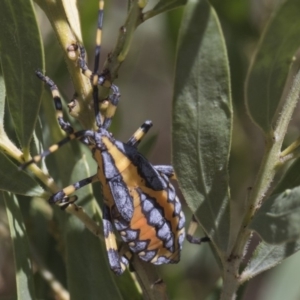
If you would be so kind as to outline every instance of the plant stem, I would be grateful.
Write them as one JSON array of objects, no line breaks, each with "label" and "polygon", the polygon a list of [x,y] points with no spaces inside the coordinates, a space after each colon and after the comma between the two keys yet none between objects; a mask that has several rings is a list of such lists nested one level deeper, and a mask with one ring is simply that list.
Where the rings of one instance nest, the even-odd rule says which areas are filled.
[{"label": "plant stem", "polygon": [[239,275],[238,273],[240,261],[239,259],[233,259],[227,261],[224,267],[224,272],[223,279],[224,277],[223,288],[221,294],[220,300],[234,300],[236,296],[236,292],[238,288],[239,284]]},{"label": "plant stem", "polygon": [[276,172],[278,163],[281,157],[281,148],[287,129],[290,120],[299,98],[300,88],[300,70],[296,75],[285,103],[280,113],[276,117],[278,118],[276,124],[274,132],[270,132],[266,137],[266,146],[264,155],[254,188],[249,198],[248,208],[244,217],[243,221],[230,257],[234,258],[224,263],[224,280],[223,291],[221,297],[222,300],[231,300],[235,299],[235,293],[240,283],[238,272],[240,263],[247,243],[251,234],[251,232],[248,227],[257,210],[260,208],[267,195]]},{"label": "plant stem", "polygon": [[[50,21],[60,45],[63,51],[62,51],[75,89],[78,95],[77,103],[78,107],[75,114],[69,113],[74,117],[78,118],[84,128],[94,128],[94,115],[93,110],[90,105],[91,93],[91,85],[89,79],[82,74],[77,64],[77,56],[74,60],[74,53],[70,56],[68,49],[75,44],[81,43],[81,37],[76,33],[75,35],[73,28],[70,27],[70,23],[67,17],[62,0],[58,0],[54,2],[50,0],[36,0],[37,3],[45,13]],[[76,1],[69,1],[68,10],[77,11]]]},{"label": "plant stem", "polygon": [[139,1],[135,0],[130,4],[130,9],[127,16],[124,25],[120,29],[118,38],[115,46],[113,51],[105,62],[104,65],[104,70],[108,70],[110,75],[110,80],[113,81],[117,77],[118,71],[121,65],[125,59],[128,53],[133,38],[133,34],[137,27],[141,24],[142,20],[142,9],[139,5]]},{"label": "plant stem", "polygon": [[283,151],[282,150],[281,157],[284,157],[290,154],[298,148],[299,148],[300,144],[300,137],[297,137],[299,138],[295,140],[297,141],[295,141]]}]

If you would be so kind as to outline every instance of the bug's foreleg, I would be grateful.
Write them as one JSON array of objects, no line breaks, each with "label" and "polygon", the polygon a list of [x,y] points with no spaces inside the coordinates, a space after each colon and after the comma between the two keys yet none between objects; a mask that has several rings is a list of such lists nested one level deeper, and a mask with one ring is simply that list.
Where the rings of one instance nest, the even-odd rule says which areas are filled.
[{"label": "bug's foreleg", "polygon": [[113,117],[115,114],[120,98],[120,94],[119,89],[116,85],[112,84],[110,86],[111,91],[112,89],[112,94],[108,96],[109,104],[106,110],[105,111],[105,117],[103,122],[103,126],[105,129],[109,128],[110,125]]},{"label": "bug's foreleg", "polygon": [[[83,46],[79,46],[80,52],[79,61],[79,65],[82,70],[83,74],[88,77],[91,81],[93,88],[93,99],[95,114],[96,122],[98,127],[102,127],[106,129],[110,126],[113,117],[120,99],[120,95],[119,88],[115,85],[110,82],[106,77],[104,73],[102,75],[98,75],[98,66],[96,69],[96,61],[95,66],[96,71],[92,72],[88,67],[85,60],[85,50]],[[112,90],[112,94],[108,98],[109,103],[105,111],[104,119],[102,122],[99,107],[99,99],[98,86],[104,86]],[[97,57],[94,59],[97,60]]]},{"label": "bug's foreleg", "polygon": [[56,117],[58,121],[59,125],[63,131],[64,131],[68,134],[70,134],[74,132],[74,130],[70,123],[66,121],[63,119],[62,104],[60,94],[56,85],[50,78],[44,75],[41,71],[38,70],[35,72],[38,78],[43,81],[47,84],[51,91],[56,111]]}]

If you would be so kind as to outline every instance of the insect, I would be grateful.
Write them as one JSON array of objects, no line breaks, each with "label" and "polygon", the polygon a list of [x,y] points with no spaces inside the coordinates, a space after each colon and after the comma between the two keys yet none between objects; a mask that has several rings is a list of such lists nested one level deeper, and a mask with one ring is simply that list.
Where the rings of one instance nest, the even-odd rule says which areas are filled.
[{"label": "insect", "polygon": [[[174,172],[171,166],[154,166],[138,152],[137,146],[142,138],[152,125],[151,121],[146,121],[125,144],[115,139],[104,125],[109,123],[104,121],[99,126],[97,131],[85,130],[74,132],[72,127],[61,118],[59,122],[61,126],[71,132],[67,137],[51,147],[46,151],[24,164],[23,168],[34,162],[36,163],[46,156],[52,153],[71,140],[77,139],[89,146],[98,166],[96,174],[67,187],[50,197],[49,203],[56,203],[64,205],[68,200],[69,195],[78,189],[93,182],[100,181],[101,185],[104,204],[103,209],[103,226],[106,246],[110,267],[118,275],[123,272],[127,263],[126,257],[119,257],[116,240],[113,230],[113,225],[120,234],[123,241],[127,243],[131,251],[139,256],[142,260],[156,264],[175,263],[179,261],[180,253],[185,236],[185,219],[179,200],[169,179]],[[60,108],[61,102],[57,88],[53,81],[38,71],[37,75],[51,88],[55,102]]]},{"label": "insect", "polygon": [[[80,47],[79,65],[83,73],[90,78],[93,89],[93,98],[97,130],[83,130],[75,132],[72,126],[63,119],[62,104],[59,92],[55,83],[40,71],[35,71],[38,78],[45,82],[51,90],[57,114],[57,119],[60,126],[69,136],[53,145],[49,149],[20,166],[25,169],[29,164],[38,162],[43,158],[57,150],[62,146],[72,140],[77,139],[89,147],[97,164],[97,173],[92,176],[79,181],[63,189],[50,197],[49,203],[65,206],[69,203],[71,194],[85,185],[99,181],[101,185],[103,200],[103,225],[105,241],[110,268],[118,275],[122,274],[128,263],[128,256],[119,254],[114,228],[118,231],[122,239],[128,246],[131,252],[136,254],[143,260],[157,265],[169,263],[177,263],[180,258],[180,253],[185,236],[185,217],[182,211],[181,205],[170,179],[174,174],[173,168],[169,166],[153,166],[137,149],[138,144],[152,126],[152,121],[145,121],[126,143],[116,140],[108,130],[115,110],[118,104],[120,95],[117,86],[110,84],[103,75],[98,75],[98,65],[99,61],[103,12],[103,1],[100,1],[97,41],[94,72],[89,70],[85,61],[84,47]],[[111,87],[112,93],[108,98],[111,108],[105,116],[101,116],[99,109],[98,90],[98,85],[105,85]]]}]

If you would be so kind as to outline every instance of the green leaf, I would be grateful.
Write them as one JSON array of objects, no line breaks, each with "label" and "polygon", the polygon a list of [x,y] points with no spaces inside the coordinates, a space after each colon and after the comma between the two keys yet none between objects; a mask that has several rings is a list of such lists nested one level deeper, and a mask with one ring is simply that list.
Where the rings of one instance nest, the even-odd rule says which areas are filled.
[{"label": "green leaf", "polygon": [[287,189],[291,189],[295,187],[300,185],[300,171],[299,173],[300,165],[300,159],[296,159],[291,165],[286,172],[283,177],[278,184],[275,189],[273,193],[273,194],[277,194],[282,192]]},{"label": "green leaf", "polygon": [[13,251],[16,273],[17,299],[21,300],[24,299],[35,299],[34,283],[32,267],[30,256],[29,245],[26,233],[25,225],[22,216],[18,201],[15,196],[5,192],[0,191],[0,196],[1,200],[5,203],[6,210],[13,247]]},{"label": "green leaf", "polygon": [[242,271],[241,277],[242,281],[247,280],[275,266],[281,262],[286,258],[290,256],[296,252],[300,250],[300,240],[290,242],[279,245],[272,245],[262,242],[258,245],[256,249],[243,272]]},{"label": "green leaf", "polygon": [[256,293],[255,298],[260,299],[283,300],[281,299],[290,300],[294,300],[299,299],[300,291],[300,287],[298,283],[298,279],[300,275],[300,251],[285,261],[273,270],[267,274],[263,279],[263,287]]},{"label": "green leaf", "polygon": [[144,18],[144,20],[146,20],[157,15],[161,13],[166,12],[171,10],[182,6],[186,4],[187,2],[187,0],[160,0],[154,7],[153,9],[145,13]]},{"label": "green leaf", "polygon": [[41,81],[37,79],[34,73],[35,70],[44,66],[42,56],[43,52],[39,32],[36,21],[32,1],[28,0],[16,0],[14,1],[6,0],[1,1],[0,18],[0,59],[6,88],[8,104],[18,137],[22,147],[28,148],[36,122],[40,104],[42,89],[42,85]]},{"label": "green leaf", "polygon": [[158,135],[156,134],[154,134],[152,135],[146,139],[141,144],[138,148],[140,153],[142,153],[145,157],[150,153],[157,141]]},{"label": "green leaf", "polygon": [[1,165],[0,172],[0,190],[5,190],[17,194],[28,196],[41,196],[43,190],[34,179],[31,178],[28,174],[23,171],[20,171],[18,168],[4,153],[0,152],[0,167]]},{"label": "green leaf", "polygon": [[[5,106],[6,92],[4,80],[3,76],[0,73],[0,151],[14,158],[15,159],[20,161],[20,157],[22,156],[22,153],[9,138],[6,133],[5,130],[4,120]],[[1,183],[2,179],[0,176],[0,181]],[[6,176],[6,174],[3,175]]]},{"label": "green leaf", "polygon": [[6,92],[5,88],[4,79],[2,75],[0,73],[0,132],[1,134],[4,130],[3,123],[4,125],[4,119],[5,101]]},{"label": "green leaf", "polygon": [[[105,299],[122,299],[121,295],[112,276],[114,276],[108,267],[107,262],[107,254],[103,242],[93,235],[87,230],[82,222],[75,217],[65,214],[62,216],[64,219],[63,226],[65,238],[66,250],[66,263],[67,267],[68,283],[71,299],[85,299],[87,294],[89,299],[99,299],[99,295]],[[76,194],[78,197],[78,204],[83,206],[88,215],[94,218],[99,222],[100,220],[97,210],[97,204],[93,198],[91,184],[77,191]],[[83,157],[75,164],[70,181],[75,182],[86,177],[90,176],[87,167],[85,159]]]},{"label": "green leaf", "polygon": [[271,131],[277,116],[276,111],[278,108],[293,58],[300,44],[300,38],[299,33],[300,21],[298,11],[300,4],[300,0],[289,0],[284,2],[273,16],[265,29],[260,41],[254,58],[248,72],[246,83],[246,104],[250,115],[252,119],[265,133]]},{"label": "green leaf", "polygon": [[187,0],[160,0],[155,6],[153,9],[154,10],[166,11],[177,7],[185,5],[187,2]]},{"label": "green leaf", "polygon": [[279,195],[275,195],[265,201],[264,203],[253,219],[249,226],[259,234],[264,241],[270,244],[278,244],[299,238],[300,234],[300,186],[291,190],[287,190]]},{"label": "green leaf", "polygon": [[216,13],[208,3],[203,1],[189,1],[184,14],[180,32],[176,66],[173,117],[173,164],[184,196],[189,206],[208,235],[221,250],[226,251],[229,237],[229,210],[228,163],[231,139],[232,119],[232,113],[229,72],[228,62],[224,39]]}]

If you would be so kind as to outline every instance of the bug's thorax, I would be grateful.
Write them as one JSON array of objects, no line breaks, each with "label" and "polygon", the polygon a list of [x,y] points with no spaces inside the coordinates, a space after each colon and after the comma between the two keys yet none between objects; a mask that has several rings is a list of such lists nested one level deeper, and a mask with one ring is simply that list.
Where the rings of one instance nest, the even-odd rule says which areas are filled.
[{"label": "bug's thorax", "polygon": [[101,162],[101,164],[109,165],[110,164],[107,159],[108,156],[110,159],[111,164],[113,164],[114,168],[118,170],[118,173],[121,173],[129,167],[131,163],[130,159],[125,155],[122,148],[123,148],[123,143],[120,142],[115,140],[111,135],[103,135],[99,136],[99,143],[98,143],[94,146],[93,153],[95,159],[98,163]]}]

